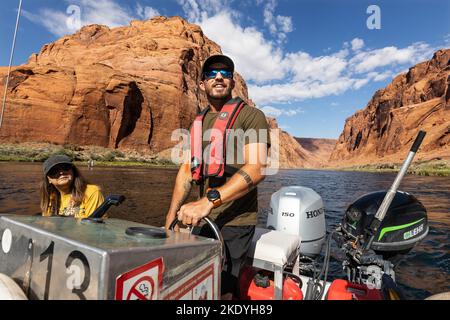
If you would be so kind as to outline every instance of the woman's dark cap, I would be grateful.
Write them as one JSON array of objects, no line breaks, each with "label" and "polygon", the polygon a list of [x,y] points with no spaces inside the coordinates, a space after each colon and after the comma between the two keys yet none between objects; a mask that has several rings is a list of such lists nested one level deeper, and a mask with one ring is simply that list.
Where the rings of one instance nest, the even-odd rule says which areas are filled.
[{"label": "woman's dark cap", "polygon": [[228,57],[224,55],[214,55],[207,58],[202,67],[202,74],[210,69],[211,66],[215,64],[221,64],[227,67],[225,68],[227,69],[233,73],[234,73],[234,64],[232,60]]},{"label": "woman's dark cap", "polygon": [[69,164],[73,165],[72,159],[69,157],[65,155],[53,155],[44,162],[43,167],[44,174],[47,175],[51,169],[55,166],[59,164]]}]

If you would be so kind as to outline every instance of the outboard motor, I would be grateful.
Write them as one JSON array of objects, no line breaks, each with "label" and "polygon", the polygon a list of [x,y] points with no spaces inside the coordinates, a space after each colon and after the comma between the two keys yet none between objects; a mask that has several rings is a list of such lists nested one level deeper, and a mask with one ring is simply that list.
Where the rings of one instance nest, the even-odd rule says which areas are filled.
[{"label": "outboard motor", "polygon": [[369,298],[372,289],[375,294],[371,297],[391,300],[404,299],[402,292],[395,282],[394,257],[408,252],[421,240],[428,234],[428,223],[426,209],[415,197],[405,192],[398,191],[400,184],[421,144],[427,132],[420,130],[402,166],[389,190],[370,193],[363,196],[358,199],[348,207],[341,223],[332,234],[338,245],[346,256],[342,264],[343,268],[347,275],[348,281],[341,280],[332,284],[328,292],[328,297],[353,297],[355,291],[365,292],[360,298]]},{"label": "outboard motor", "polygon": [[395,290],[397,296],[401,297],[401,292],[395,284],[395,275],[394,266],[397,257],[408,252],[427,235],[429,229],[426,210],[420,201],[410,194],[400,191],[396,192],[377,231],[373,236],[373,240],[370,244],[370,248],[363,251],[359,248],[365,248],[369,243],[369,235],[367,231],[372,223],[377,212],[386,195],[387,191],[379,191],[364,195],[351,204],[346,211],[342,221],[335,234],[338,245],[347,255],[348,259],[343,262],[343,266],[351,283],[365,285],[370,289],[384,290],[384,297],[389,296],[386,292]]},{"label": "outboard motor", "polygon": [[300,254],[305,256],[314,257],[320,253],[326,236],[326,228],[324,207],[322,198],[313,190],[309,188],[298,186],[291,186],[282,188],[271,196],[271,202],[267,222],[267,228],[291,234],[301,236]]},{"label": "outboard motor", "polygon": [[[428,232],[428,223],[426,210],[422,203],[409,193],[398,191],[389,207],[385,217],[380,226],[371,245],[371,249],[385,258],[389,258],[398,254],[404,254],[411,250],[414,246],[426,236]],[[365,231],[372,221],[381,203],[386,195],[386,192],[379,191],[367,194],[361,197],[349,206],[343,218],[342,227],[343,231],[356,238],[363,236]]]}]

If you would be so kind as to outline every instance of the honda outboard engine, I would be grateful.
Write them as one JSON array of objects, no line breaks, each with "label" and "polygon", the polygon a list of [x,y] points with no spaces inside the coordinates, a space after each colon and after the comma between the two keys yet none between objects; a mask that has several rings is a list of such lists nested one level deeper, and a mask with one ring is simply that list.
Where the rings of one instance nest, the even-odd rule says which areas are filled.
[{"label": "honda outboard engine", "polygon": [[[399,254],[403,254],[409,251],[428,234],[428,228],[427,213],[422,203],[409,193],[397,191],[394,198],[378,231],[371,246],[372,250],[386,258]],[[386,195],[386,191],[370,193],[361,197],[348,207],[343,219],[342,227],[345,232],[354,237],[359,237],[363,236],[365,231],[372,221],[381,203]]]},{"label": "honda outboard engine", "polygon": [[301,237],[300,254],[311,257],[314,257],[320,253],[326,236],[326,228],[324,207],[322,199],[315,191],[309,188],[298,186],[284,187],[272,194],[270,208],[267,221],[267,228],[292,234],[297,235]]}]

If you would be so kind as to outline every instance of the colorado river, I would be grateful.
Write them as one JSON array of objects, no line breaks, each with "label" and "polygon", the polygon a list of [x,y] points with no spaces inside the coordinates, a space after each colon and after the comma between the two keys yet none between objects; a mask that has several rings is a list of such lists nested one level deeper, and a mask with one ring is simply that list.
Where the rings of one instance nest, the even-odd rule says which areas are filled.
[{"label": "colorado river", "polygon": [[[396,268],[396,279],[409,299],[422,299],[432,294],[450,290],[450,177],[428,177],[407,175],[403,180],[400,189],[413,194],[427,207],[430,230],[428,236],[408,254],[404,258]],[[92,182],[101,186],[104,194],[123,194],[127,200],[119,207],[113,207],[109,213],[110,217],[130,220],[156,226],[163,226],[164,217],[169,206],[176,173],[174,169],[122,168],[105,168],[95,167],[93,171],[81,168],[86,178]],[[340,221],[348,205],[361,196],[369,192],[388,189],[396,174],[384,173],[346,172],[303,170],[281,170],[277,175],[267,177],[259,188],[260,221],[264,221],[264,213],[270,202],[270,195],[284,186],[300,185],[312,188],[322,196],[325,205],[328,230],[334,228]],[[0,163],[0,214],[35,214],[39,212],[39,185],[41,177],[41,164]],[[333,246],[332,264],[330,270],[330,278],[343,277],[340,263],[334,257],[337,250]],[[195,192],[192,192],[191,198],[195,198]]]}]

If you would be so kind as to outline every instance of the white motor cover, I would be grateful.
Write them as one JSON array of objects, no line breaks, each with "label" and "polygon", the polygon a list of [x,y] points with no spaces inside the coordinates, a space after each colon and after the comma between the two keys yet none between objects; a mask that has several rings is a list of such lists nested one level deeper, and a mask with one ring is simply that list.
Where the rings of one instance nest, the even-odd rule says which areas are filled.
[{"label": "white motor cover", "polygon": [[323,201],[319,194],[310,188],[299,186],[282,187],[280,190],[272,194],[270,208],[267,221],[267,228],[299,236],[302,240],[300,247],[300,254],[313,257],[321,252],[322,246],[325,240],[326,230],[325,215]]},{"label": "white motor cover", "polygon": [[257,227],[248,253],[248,257],[251,258],[267,262],[283,267],[286,263],[291,262],[290,258],[298,256],[298,251],[301,241],[299,237],[295,235],[288,235],[282,232]]},{"label": "white motor cover", "polygon": [[16,282],[8,276],[5,275],[0,273],[0,300],[27,300],[27,298],[22,290]]}]

